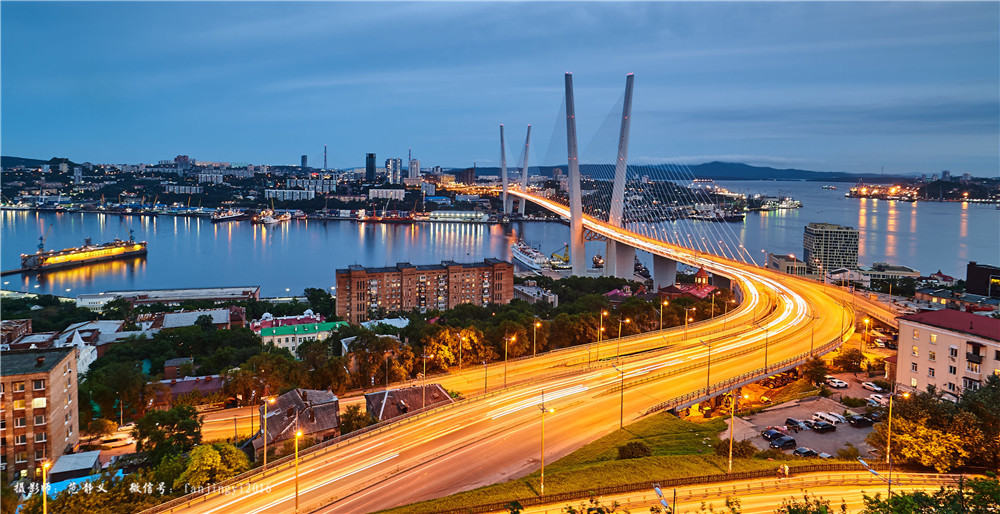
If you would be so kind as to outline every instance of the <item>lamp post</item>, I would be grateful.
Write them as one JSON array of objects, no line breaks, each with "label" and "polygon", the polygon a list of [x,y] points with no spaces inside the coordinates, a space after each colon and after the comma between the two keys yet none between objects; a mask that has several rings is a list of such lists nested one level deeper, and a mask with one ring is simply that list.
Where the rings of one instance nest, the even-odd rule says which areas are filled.
[{"label": "lamp post", "polygon": [[728,309],[730,304],[735,305],[736,300],[735,299],[731,299],[731,300],[725,303],[724,318],[723,322],[724,322],[723,328],[725,331],[727,319],[726,318],[728,314]]},{"label": "lamp post", "polygon": [[46,460],[42,465],[42,472],[43,482],[41,494],[42,494],[43,514],[47,514],[47,471],[51,465],[50,461]]},{"label": "lamp post", "polygon": [[484,370],[484,393],[485,395],[488,390],[488,365],[487,361],[483,360]]},{"label": "lamp post", "polygon": [[623,404],[624,382],[624,371],[620,369],[614,364],[612,363],[613,368],[621,374],[620,402],[620,428],[623,428]]},{"label": "lamp post", "polygon": [[[731,395],[732,401],[732,408],[730,425],[729,430],[729,448],[728,471],[731,475],[732,469],[732,454],[733,450],[734,428],[735,413],[738,399],[738,395]],[[750,395],[743,395],[743,398],[748,399]]]},{"label": "lamp post", "polygon": [[264,443],[263,446],[264,451],[263,462],[263,469],[266,473],[267,465],[267,440],[268,436],[267,431],[267,405],[275,403],[275,398],[271,397],[263,398],[264,402],[264,415],[262,424],[263,428],[263,439]]},{"label": "lamp post", "polygon": [[467,338],[465,337],[461,337],[459,351],[460,355],[459,362],[459,370],[460,372],[462,368],[463,354],[463,349],[464,345],[467,340]]},{"label": "lamp post", "polygon": [[715,291],[711,296],[711,313],[709,317],[714,317],[715,315],[714,308],[715,310],[715,297],[720,293],[719,291]]},{"label": "lamp post", "polygon": [[600,327],[599,325],[598,342],[596,356],[595,360],[599,360],[600,344],[602,340],[604,329],[603,325],[603,321],[604,317],[608,315],[608,311],[602,311],[599,319]]},{"label": "lamp post", "polygon": [[504,387],[507,388],[507,371],[508,353],[509,355],[508,347],[510,342],[516,341],[516,334],[509,337],[505,337],[505,344],[504,367]]},{"label": "lamp post", "polygon": [[619,320],[619,325],[618,338],[616,344],[616,359],[620,358],[620,341],[622,332],[622,328],[623,322],[626,324],[631,322],[630,318],[624,318],[624,321],[621,317]]},{"label": "lamp post", "polygon": [[700,339],[699,340],[700,343],[708,348],[707,359],[706,387],[706,395],[709,394],[710,386],[710,377],[711,355],[711,344],[707,343]]},{"label": "lamp post", "polygon": [[861,348],[863,352],[867,347],[870,338],[869,335],[869,328],[871,321],[868,317],[863,320],[865,324],[865,331],[864,344],[866,348]]},{"label": "lamp post", "polygon": [[[887,436],[886,455],[887,463],[889,464],[888,479],[888,496],[891,497],[891,483],[892,469],[891,446],[891,431],[892,411],[895,386],[890,394],[887,427]],[[909,398],[909,393],[903,393],[903,398]]]},{"label": "lamp post", "polygon": [[660,307],[660,317],[659,321],[660,321],[659,325],[661,332],[663,329],[663,309],[664,307],[669,305],[669,301],[662,301]]},{"label": "lamp post", "polygon": [[544,429],[545,413],[554,413],[554,409],[549,408],[547,409],[544,404],[544,390],[542,396],[543,400],[541,405],[539,405],[542,414],[541,433],[541,466],[540,489],[540,496],[544,496],[544,470],[545,454],[544,455],[545,448]]},{"label": "lamp post", "polygon": [[299,470],[298,447],[298,443],[299,439],[302,435],[302,430],[297,430],[295,434],[294,441],[295,463],[295,513],[297,514],[299,511],[298,495],[299,493],[299,483],[298,479],[299,475]]},{"label": "lamp post", "polygon": [[388,364],[389,356],[387,352],[384,357],[385,357],[385,389],[388,393],[389,379],[389,369]]},{"label": "lamp post", "polygon": [[541,326],[540,322],[536,321],[533,325],[533,357],[536,355],[537,351],[537,329]]},{"label": "lamp post", "polygon": [[764,365],[765,373],[767,368],[768,352],[768,325],[763,325],[759,322],[753,323],[759,327],[765,332],[765,340]]},{"label": "lamp post", "polygon": [[696,307],[692,307],[690,308],[686,308],[684,309],[685,315],[685,329],[684,334],[685,341],[688,337],[688,322],[694,320],[688,316],[688,311],[692,311],[692,312],[696,310]]},{"label": "lamp post", "polygon": [[423,373],[421,377],[422,400],[422,404],[421,408],[424,408],[426,405],[426,390],[425,386],[426,374],[426,359],[429,357],[434,357],[434,354],[430,354],[422,353],[423,363]]}]

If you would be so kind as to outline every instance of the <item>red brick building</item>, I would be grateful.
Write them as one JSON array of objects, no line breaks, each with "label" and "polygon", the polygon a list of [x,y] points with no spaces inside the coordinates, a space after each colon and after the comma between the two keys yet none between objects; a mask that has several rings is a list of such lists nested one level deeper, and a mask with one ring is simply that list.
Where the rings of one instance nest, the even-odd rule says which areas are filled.
[{"label": "red brick building", "polygon": [[457,305],[469,303],[479,305],[509,303],[513,297],[513,264],[490,257],[479,263],[460,263],[452,261],[445,261],[438,265],[413,265],[409,263],[399,263],[394,267],[372,268],[356,265],[336,271],[337,295],[337,315],[353,324],[367,321],[372,313],[382,310],[386,313],[451,309]]}]

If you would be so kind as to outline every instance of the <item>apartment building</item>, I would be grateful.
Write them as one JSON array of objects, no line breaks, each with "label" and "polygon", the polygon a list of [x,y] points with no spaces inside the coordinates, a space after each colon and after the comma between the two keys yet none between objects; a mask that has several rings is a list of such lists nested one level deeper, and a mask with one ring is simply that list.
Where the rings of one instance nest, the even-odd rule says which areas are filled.
[{"label": "apartment building", "polygon": [[851,227],[825,223],[810,223],[804,228],[803,247],[803,260],[809,268],[810,273],[820,273],[837,268],[858,269],[859,231]]},{"label": "apartment building", "polygon": [[0,466],[10,480],[20,476],[33,477],[40,474],[42,463],[46,460],[53,461],[74,448],[79,441],[77,379],[77,351],[75,347],[45,349],[4,351],[2,355],[3,364],[0,368],[0,441]]},{"label": "apartment building", "polygon": [[386,313],[451,309],[458,305],[468,303],[480,305],[509,303],[513,296],[513,264],[489,257],[480,263],[460,263],[453,261],[445,261],[438,265],[415,265],[408,263],[398,263],[395,267],[372,268],[356,265],[335,271],[338,296],[337,315],[355,325],[368,320],[371,313],[382,311]]},{"label": "apartment building", "polygon": [[951,399],[956,399],[963,390],[979,388],[990,374],[1000,374],[1000,320],[967,312],[947,309],[905,315],[899,318],[899,347],[898,351],[897,384],[905,388],[923,390],[932,385]]}]

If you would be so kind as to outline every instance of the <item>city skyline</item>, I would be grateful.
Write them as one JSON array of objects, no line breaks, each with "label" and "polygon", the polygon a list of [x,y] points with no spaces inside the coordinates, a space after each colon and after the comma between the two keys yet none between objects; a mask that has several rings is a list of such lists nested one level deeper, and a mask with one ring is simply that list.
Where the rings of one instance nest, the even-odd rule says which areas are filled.
[{"label": "city skyline", "polygon": [[538,135],[531,165],[565,163],[565,142],[557,138],[562,72],[575,72],[582,162],[607,160],[603,126],[627,72],[637,74],[631,163],[732,161],[825,171],[905,173],[965,172],[992,177],[1000,167],[998,149],[998,5],[994,3],[790,4],[527,4],[414,3],[365,5],[350,3],[246,4],[26,4],[5,2],[2,24],[2,134],[5,155],[47,159],[55,155],[95,162],[153,162],[182,154],[215,161],[296,164],[302,154],[322,163],[322,145],[328,145],[330,167],[361,167],[366,153],[401,158],[410,147],[421,162],[448,167],[497,166],[496,126],[502,122],[516,134],[530,122]]}]

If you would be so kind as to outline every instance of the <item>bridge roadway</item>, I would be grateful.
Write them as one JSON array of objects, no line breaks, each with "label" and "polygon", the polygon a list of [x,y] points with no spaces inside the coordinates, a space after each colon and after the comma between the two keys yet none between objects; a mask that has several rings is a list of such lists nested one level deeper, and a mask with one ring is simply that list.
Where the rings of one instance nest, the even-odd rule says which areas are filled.
[{"label": "bridge roadway", "polygon": [[[600,360],[593,360],[595,348],[580,347],[524,360],[515,385],[508,367],[509,388],[480,394],[451,406],[438,408],[403,423],[303,456],[299,466],[299,502],[302,512],[368,512],[450,494],[531,473],[539,468],[541,418],[538,407],[542,400],[556,412],[546,416],[546,457],[550,462],[618,428],[620,408],[626,424],[644,414],[649,407],[704,389],[711,382],[713,395],[731,379],[759,371],[767,363],[805,359],[813,348],[834,345],[853,330],[851,304],[833,297],[822,284],[783,276],[749,265],[667,245],[620,229],[612,235],[643,249],[710,269],[740,282],[745,298],[740,310],[689,329],[686,339],[682,329],[638,336],[622,342],[622,355],[635,349],[664,347],[621,358],[626,392],[618,396],[622,377],[609,363],[616,361],[610,349],[611,341],[601,345]],[[209,513],[293,512],[294,508],[294,471],[289,463],[271,470],[266,477],[253,477],[254,484],[270,487],[270,492],[205,495],[175,510]],[[455,376],[452,388],[474,393],[480,385],[474,370],[465,370]],[[588,229],[605,229],[596,223]],[[491,368],[489,381],[497,380]],[[529,375],[542,375],[527,381]]]}]

